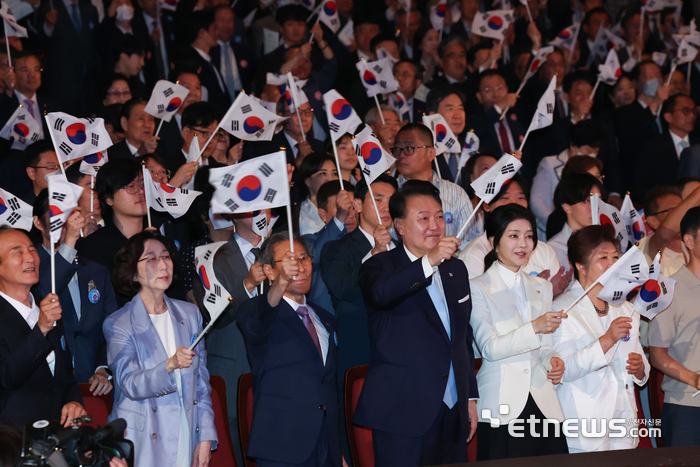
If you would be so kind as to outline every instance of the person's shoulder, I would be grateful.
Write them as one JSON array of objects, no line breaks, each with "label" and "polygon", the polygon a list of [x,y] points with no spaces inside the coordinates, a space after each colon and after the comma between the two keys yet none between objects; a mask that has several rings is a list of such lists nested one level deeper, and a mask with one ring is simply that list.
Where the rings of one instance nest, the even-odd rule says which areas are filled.
[{"label": "person's shoulder", "polygon": [[307,302],[315,312],[321,321],[325,323],[332,322],[330,323],[335,323],[335,319],[334,315],[327,310],[321,306],[309,301]]},{"label": "person's shoulder", "polygon": [[113,330],[117,328],[122,329],[126,328],[131,326],[131,316],[133,308],[132,302],[130,301],[120,308],[105,318],[103,325],[103,330]]},{"label": "person's shoulder", "polygon": [[443,194],[448,195],[459,198],[464,198],[470,202],[471,202],[465,190],[460,186],[455,183],[445,179],[440,179],[439,182],[440,186],[438,187],[442,195]]}]

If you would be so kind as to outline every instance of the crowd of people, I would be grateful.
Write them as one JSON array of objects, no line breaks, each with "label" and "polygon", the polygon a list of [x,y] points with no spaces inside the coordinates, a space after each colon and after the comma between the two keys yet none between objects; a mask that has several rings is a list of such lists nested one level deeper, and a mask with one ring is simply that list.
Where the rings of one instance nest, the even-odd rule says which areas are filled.
[{"label": "crowd of people", "polygon": [[[0,189],[32,205],[32,229],[0,228],[0,464],[15,465],[18,456],[2,451],[20,442],[13,430],[37,419],[55,419],[67,427],[86,413],[78,384],[87,383],[93,395],[113,394],[110,419],[125,418],[137,466],[207,466],[224,433],[215,430],[209,375],[224,379],[233,446],[239,447],[238,380],[252,371],[254,403],[247,453],[259,467],[351,465],[343,410],[345,371],[369,365],[352,423],[371,428],[375,465],[400,467],[466,462],[468,443],[476,443],[479,460],[636,448],[635,436],[565,437],[560,431],[565,420],[640,420],[634,387],[647,384],[652,366],[664,374],[662,428],[666,446],[699,445],[700,369],[696,300],[700,278],[700,124],[700,59],[676,61],[679,47],[700,47],[694,2],[666,2],[657,10],[633,0],[386,0],[382,3],[357,0],[20,0],[24,13],[14,12],[29,37],[6,36],[0,50],[0,129],[21,105],[41,128],[37,142],[0,139]],[[639,316],[629,300],[618,306],[598,297],[601,277],[625,251],[611,226],[601,226],[591,215],[593,195],[620,209],[627,194],[645,219],[646,234],[637,244],[650,264],[658,250],[663,275],[677,281],[671,305],[651,321]],[[267,222],[279,218],[266,238],[254,224],[254,213],[213,213],[211,171],[283,150],[288,164],[291,209],[266,210]],[[80,170],[80,159],[66,161],[51,140],[45,116],[53,112],[103,120],[112,143],[94,180]],[[270,141],[241,141],[219,126],[239,93],[252,95],[283,119]],[[147,208],[143,166],[157,183],[200,191],[183,217]],[[189,349],[211,319],[205,303],[209,282],[198,266],[197,247],[222,242],[212,261],[214,278],[232,298],[200,344]],[[59,171],[83,190],[57,241],[52,236],[52,209],[46,176]],[[370,182],[360,169],[354,136],[367,126],[396,164]],[[495,165],[503,154],[514,154],[523,167],[483,205],[471,184]],[[160,79],[179,84],[189,91],[171,120],[162,122],[146,110],[151,92]],[[359,115],[363,124],[333,141],[323,94],[335,89]],[[390,62],[398,92],[368,97],[357,63]],[[453,152],[438,152],[436,137],[422,117],[439,114],[457,140]],[[550,82],[556,83],[551,126],[527,131]],[[274,76],[289,73],[304,83],[295,110]],[[613,43],[621,68],[613,85],[596,79]],[[507,23],[488,22],[503,38],[485,32],[484,13],[512,9]],[[516,420],[534,420],[558,436],[510,430]],[[202,150],[198,161],[189,156],[194,139]],[[551,52],[537,60],[538,52],[551,44]]]}]

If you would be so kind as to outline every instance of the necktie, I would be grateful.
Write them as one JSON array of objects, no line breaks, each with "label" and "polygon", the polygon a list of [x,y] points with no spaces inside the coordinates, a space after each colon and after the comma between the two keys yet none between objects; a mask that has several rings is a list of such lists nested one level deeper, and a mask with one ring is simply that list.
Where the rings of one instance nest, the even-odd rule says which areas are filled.
[{"label": "necktie", "polygon": [[502,147],[503,152],[509,154],[512,152],[511,149],[507,130],[505,126],[505,122],[498,122],[499,128],[499,137]]},{"label": "necktie", "polygon": [[25,99],[23,103],[27,108],[29,112],[32,116],[37,122],[40,122],[40,117],[39,119],[36,113],[36,109],[32,100],[30,99]]},{"label": "necktie", "polygon": [[253,249],[252,247],[248,254],[249,256],[249,260],[252,256],[252,261],[250,262],[254,263],[258,260],[260,253],[260,248],[258,247],[254,247]]},{"label": "necktie", "polygon": [[79,13],[77,1],[73,3],[71,3],[71,19],[78,34],[80,37],[82,26],[81,21]]},{"label": "necktie", "polygon": [[232,96],[234,92],[237,89],[231,57],[229,51],[231,46],[227,43],[223,43],[221,49],[221,57],[223,65],[223,70],[225,82],[227,89]]},{"label": "necktie", "polygon": [[[155,48],[154,53],[156,64],[156,71],[159,79],[165,79],[166,76],[165,71],[162,50],[161,52],[162,30],[161,32],[161,40],[155,42]],[[152,25],[152,30],[158,29],[158,24],[156,20],[153,20]]]},{"label": "necktie", "polygon": [[[432,279],[432,283],[428,286],[427,290],[449,337],[451,338],[451,329],[449,319],[449,314],[437,279],[434,274]],[[450,369],[444,394],[443,401],[450,409],[455,405],[458,399],[456,387],[456,382],[452,362],[450,362]]]},{"label": "necktie", "polygon": [[678,143],[678,147],[679,146],[681,152],[688,147],[688,143],[686,141],[682,140]]},{"label": "necktie", "polygon": [[457,179],[458,163],[458,154],[448,153],[448,165],[451,173],[453,177],[453,181]]},{"label": "necktie", "polygon": [[301,317],[302,321],[310,335],[320,355],[322,359],[323,356],[318,337],[315,327],[311,320],[309,316],[307,306],[301,306],[297,308],[296,313]]}]

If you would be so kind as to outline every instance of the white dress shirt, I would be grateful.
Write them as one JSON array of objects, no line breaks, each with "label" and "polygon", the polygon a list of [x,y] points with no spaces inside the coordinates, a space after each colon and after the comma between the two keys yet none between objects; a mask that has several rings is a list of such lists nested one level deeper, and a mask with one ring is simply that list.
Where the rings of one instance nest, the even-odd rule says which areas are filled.
[{"label": "white dress shirt", "polygon": [[[292,307],[295,312],[301,306],[305,306],[308,311],[308,315],[312,322],[316,330],[319,343],[321,348],[324,365],[326,363],[329,345],[329,338],[330,334],[326,328],[322,323],[320,319],[311,306],[307,303],[305,295],[304,298],[304,302],[300,304],[291,299],[283,295],[283,299]],[[302,317],[299,315],[299,319],[303,321]]]},{"label": "white dress shirt", "polygon": [[138,148],[130,144],[128,140],[125,138],[124,140],[132,156],[138,157]]},{"label": "white dress shirt", "polygon": [[568,240],[573,233],[573,231],[567,222],[560,232],[547,241],[547,243],[554,251],[561,266],[564,266],[566,271],[571,270],[571,265],[568,258],[568,248],[567,244]]},{"label": "white dress shirt", "polygon": [[677,156],[680,161],[682,151],[690,146],[689,140],[689,136],[687,135],[683,138],[675,134],[673,131],[669,130],[669,132],[673,141]]},{"label": "white dress shirt", "polygon": [[313,234],[321,230],[325,225],[325,224],[318,213],[318,207],[313,204],[308,197],[301,204],[299,216],[299,229],[300,235],[304,235]]},{"label": "white dress shirt", "polygon": [[[370,234],[365,231],[358,224],[359,231],[363,234],[370,244],[371,248],[369,252],[365,256],[362,260],[362,264],[363,263],[373,256],[372,250],[376,245],[374,237]],[[394,249],[396,247],[393,240],[389,243],[387,251]]]},{"label": "white dress shirt", "polygon": [[[234,233],[234,238],[245,261],[248,271],[256,261],[254,256],[251,252],[252,248],[256,247],[236,233]],[[258,288],[255,286],[252,292],[248,292],[248,291],[244,283],[244,289],[250,298],[254,297],[258,295]],[[259,244],[257,247],[261,246]]]},{"label": "white dress shirt", "polygon": [[507,268],[499,262],[497,264],[498,273],[503,280],[507,287],[509,292],[515,303],[519,313],[524,322],[528,322],[529,318],[528,313],[527,300],[523,286],[522,279],[519,273],[521,271],[514,272]]}]

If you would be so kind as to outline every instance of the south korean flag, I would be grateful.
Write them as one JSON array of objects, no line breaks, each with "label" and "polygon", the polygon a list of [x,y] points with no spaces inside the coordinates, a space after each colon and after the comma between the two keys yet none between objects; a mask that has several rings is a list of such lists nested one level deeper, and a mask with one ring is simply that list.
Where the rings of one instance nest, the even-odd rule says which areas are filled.
[{"label": "south korean flag", "polygon": [[104,126],[104,120],[100,118],[77,118],[62,112],[56,112],[45,115],[50,135],[60,162],[65,162],[87,156],[98,152],[107,150],[113,144],[107,131]]},{"label": "south korean flag", "polygon": [[597,297],[615,306],[619,306],[626,300],[629,293],[646,282],[649,278],[649,267],[646,259],[644,255],[636,246],[632,246],[624,255],[605,271],[598,281],[603,287]]},{"label": "south korean flag", "polygon": [[18,228],[26,231],[30,231],[33,225],[32,206],[26,203],[11,193],[0,188],[0,225],[6,225],[12,228]]},{"label": "south korean flag", "polygon": [[438,155],[445,153],[460,153],[461,149],[460,145],[456,137],[444,119],[442,115],[438,114],[431,115],[423,115],[423,124],[430,129],[433,134],[435,143],[436,153]]},{"label": "south korean flag", "polygon": [[48,181],[49,209],[50,235],[52,243],[59,243],[62,229],[68,217],[72,211],[78,204],[78,200],[83,191],[83,187],[70,183],[61,172],[55,172],[44,177]]},{"label": "south korean flag", "polygon": [[515,157],[509,154],[504,154],[495,165],[489,169],[472,183],[471,186],[474,190],[476,195],[485,203],[489,204],[500,191],[513,177],[522,166],[522,163]]},{"label": "south korean flag", "polygon": [[101,167],[108,162],[108,156],[106,152],[104,153],[99,152],[94,154],[87,156],[80,162],[80,166],[79,171],[84,174],[89,175],[96,177]]},{"label": "south korean flag", "polygon": [[154,182],[148,169],[143,165],[143,174],[146,199],[148,207],[160,212],[167,212],[174,218],[178,218],[185,215],[195,198],[201,194],[201,192],[187,189],[177,188],[166,184]]},{"label": "south korean flag", "polygon": [[213,213],[223,213],[228,214],[249,212],[282,206],[290,204],[286,155],[284,151],[280,151],[259,157],[227,167],[210,169],[209,181],[215,189],[211,203]]},{"label": "south korean flag", "polygon": [[275,134],[276,125],[287,119],[284,117],[280,117],[266,109],[249,96],[242,92],[240,92],[232,106],[231,106],[222,120],[219,126],[238,139],[249,141],[270,141]]},{"label": "south korean flag", "polygon": [[357,134],[353,141],[361,170],[368,184],[370,184],[380,175],[388,171],[395,163],[395,158],[384,150],[376,136],[369,126],[365,126],[363,130]]},{"label": "south korean flag", "polygon": [[613,227],[615,231],[615,235],[621,245],[622,251],[626,251],[628,242],[627,228],[622,215],[619,210],[615,207],[602,201],[597,193],[594,193],[590,199],[591,210],[593,225],[609,225]]},{"label": "south korean flag", "polygon": [[232,301],[232,298],[229,293],[217,279],[213,264],[215,256],[218,250],[228,242],[222,241],[200,246],[195,248],[195,268],[204,289],[204,294],[203,303],[209,315],[209,322],[214,322]]},{"label": "south korean flag", "polygon": [[365,62],[363,59],[356,63],[356,67],[358,70],[362,83],[365,88],[368,97],[372,97],[381,94],[392,92],[398,90],[398,83],[393,75],[393,69],[391,61],[389,57],[373,62]]},{"label": "south korean flag", "polygon": [[13,138],[12,149],[23,150],[31,144],[44,138],[43,134],[43,130],[40,123],[35,120],[24,106],[20,104],[0,132],[0,137],[7,139]]},{"label": "south korean flag", "polygon": [[189,90],[183,86],[166,80],[159,80],[154,87],[150,98],[144,110],[147,113],[151,115],[155,118],[159,118],[167,122],[171,120],[172,116],[176,113],[189,93]]}]

